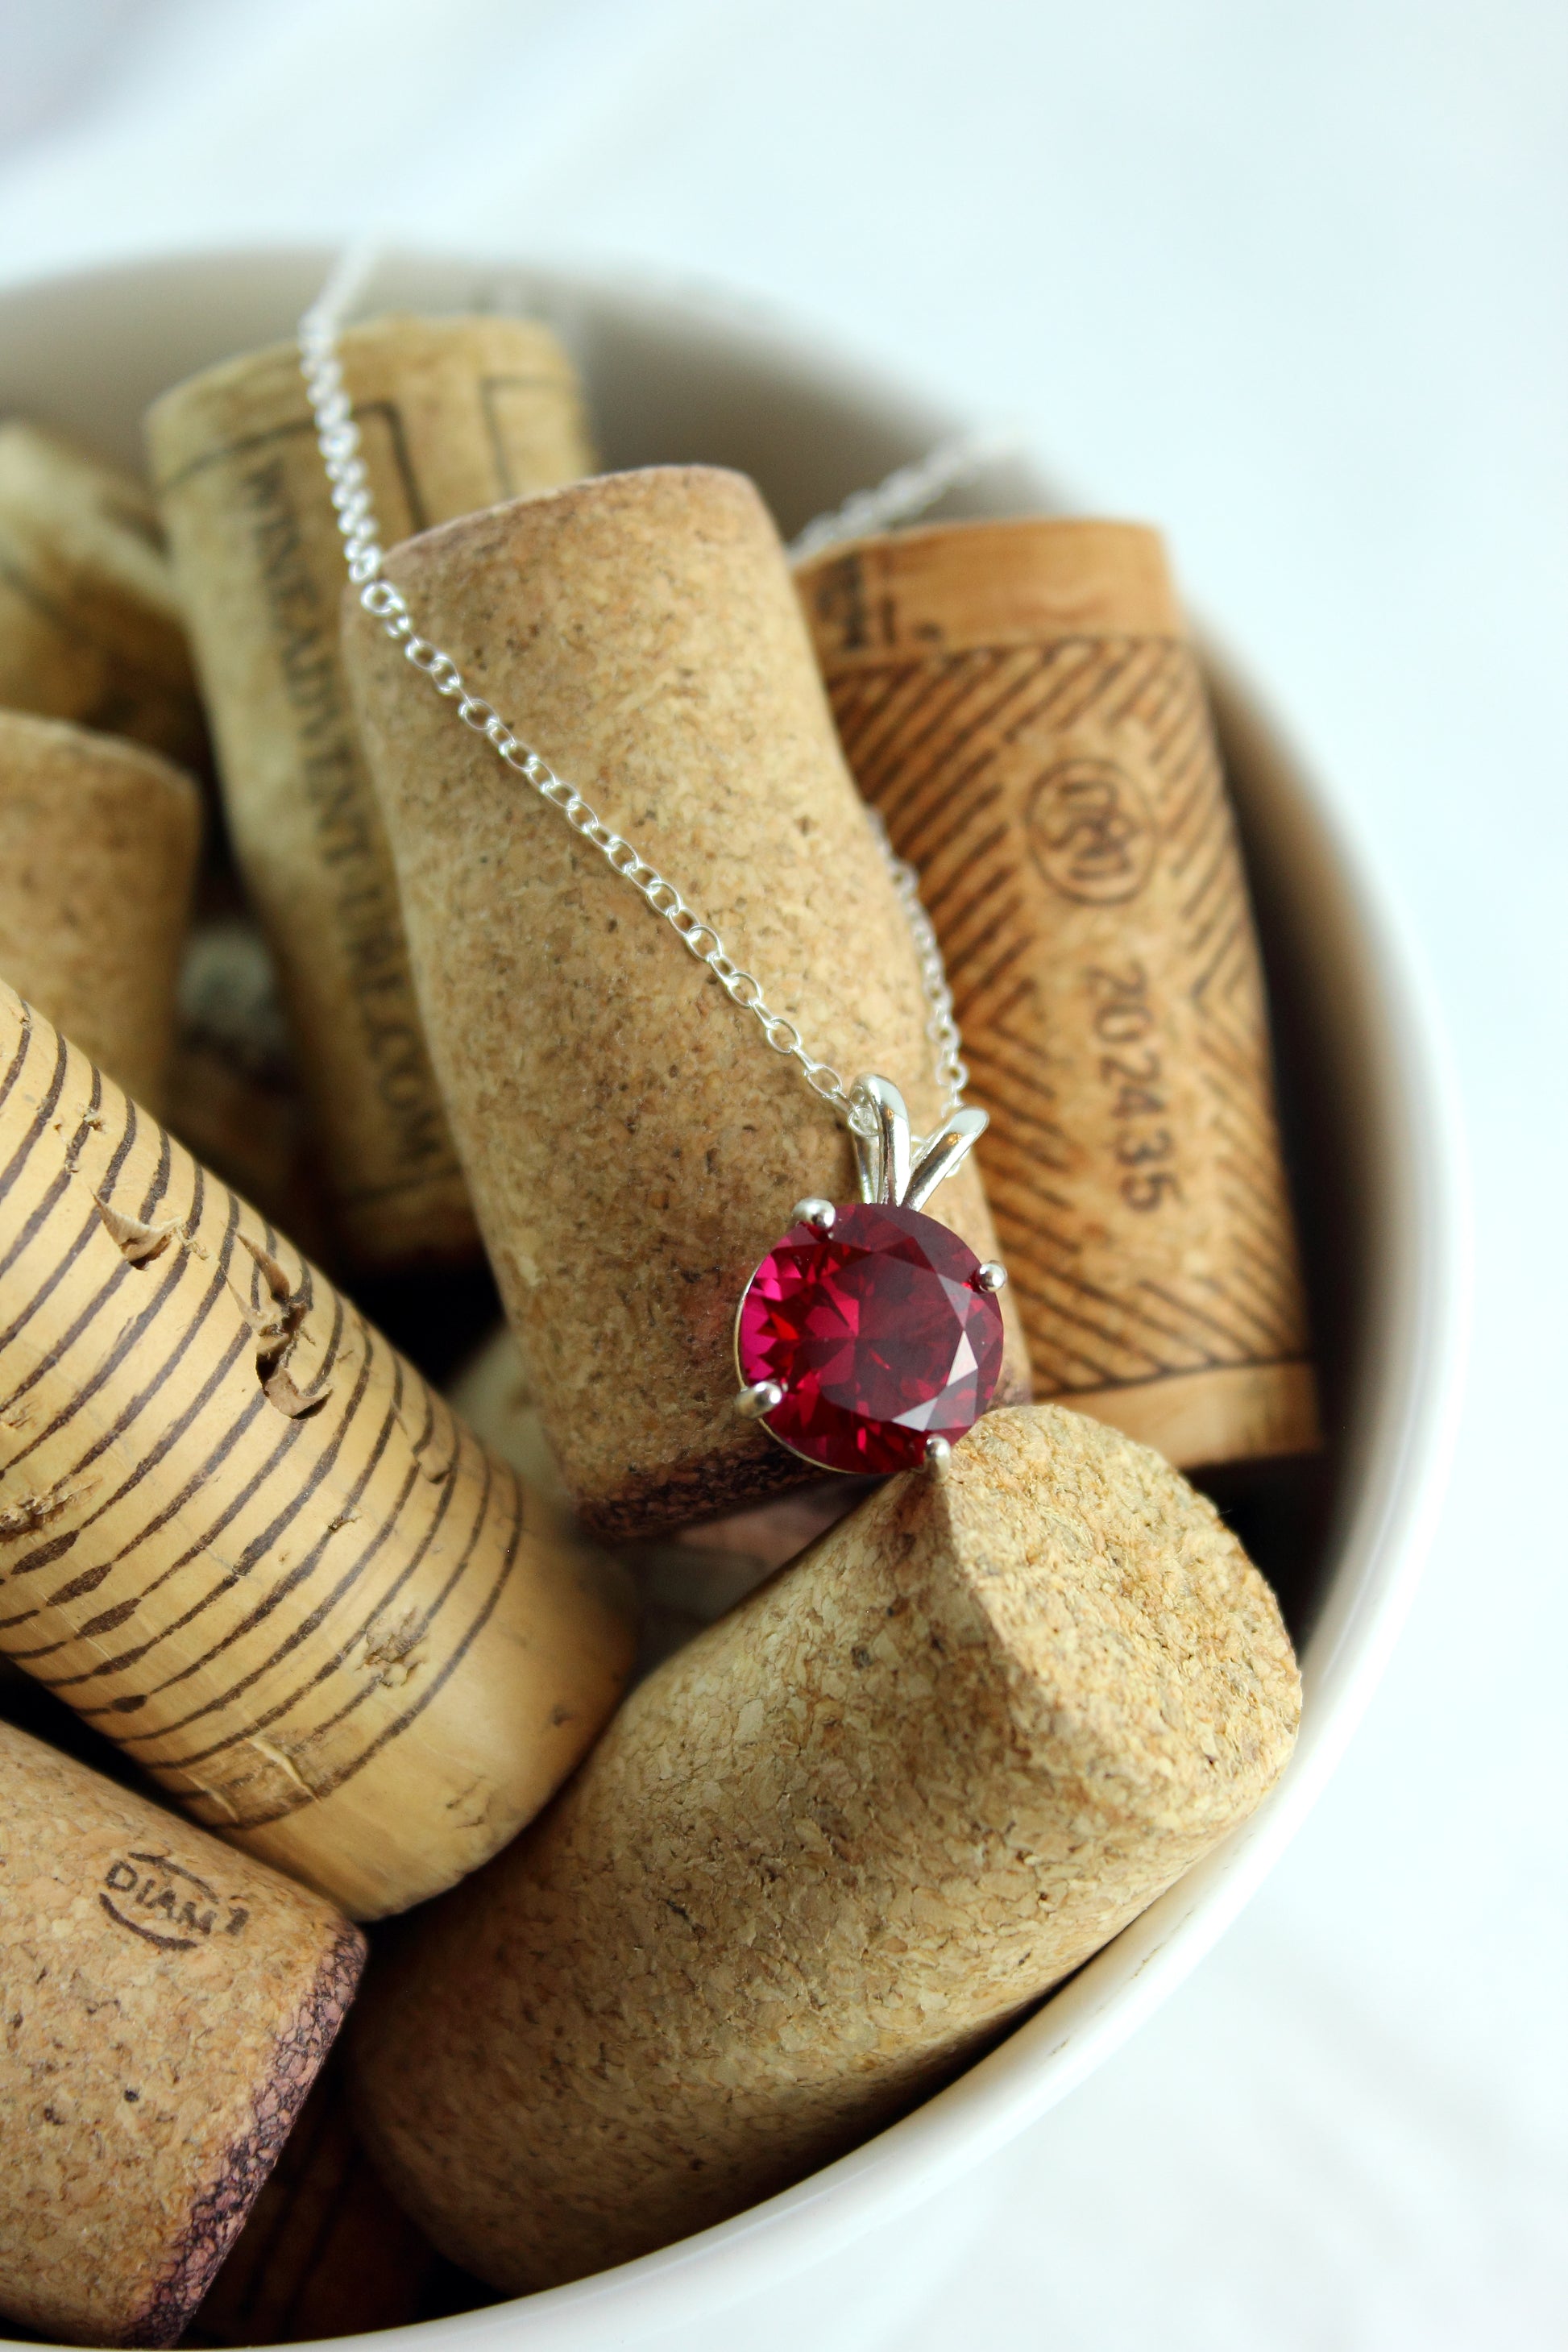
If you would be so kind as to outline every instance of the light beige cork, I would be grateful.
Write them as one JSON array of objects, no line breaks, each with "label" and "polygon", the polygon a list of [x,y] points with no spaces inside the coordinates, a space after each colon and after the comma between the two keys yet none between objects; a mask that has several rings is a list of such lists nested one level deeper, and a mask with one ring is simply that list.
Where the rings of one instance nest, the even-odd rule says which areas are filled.
[{"label": "light beige cork", "polygon": [[362,2121],[389,2183],[442,2249],[502,2289],[546,2286],[621,2262],[717,2222],[834,2158],[932,2087],[1119,1930],[1260,1802],[1288,1759],[1300,1708],[1297,1669],[1272,1594],[1212,1507],[1154,1453],[1080,1415],[1040,1406],[990,1414],[955,1451],[948,1475],[902,1475],[641,1684],[552,1811],[485,1873],[426,1915],[373,1978],[348,2052]]},{"label": "light beige cork", "polygon": [[1128,523],[1036,520],[933,527],[866,541],[801,567],[800,586],[850,767],[914,866],[949,965],[975,1099],[991,1113],[980,1159],[1027,1335],[1037,1395],[1055,1394],[1194,1467],[1313,1449],[1320,1434],[1301,1274],[1276,1120],[1263,981],[1247,887],[1202,683],[1157,533]]},{"label": "light beige cork", "polygon": [[318,2078],[278,2162],[182,2341],[187,2347],[250,2347],[320,2340],[411,2324],[434,2315],[441,2264],[436,2251],[396,2206],[368,2161],[352,2128],[336,2065],[331,2063]]},{"label": "light beige cork", "polygon": [[[223,788],[237,857],[278,959],[344,1248],[368,1269],[466,1255],[479,1244],[411,990],[392,866],[347,709],[337,646],[344,560],[293,343],[229,362],[163,394],[147,418],[153,468],[215,730]],[[346,331],[340,351],[384,541],[586,471],[593,463],[574,373],[552,334],[531,320],[387,317]]]},{"label": "light beige cork", "polygon": [[364,1958],[363,1940],[333,1908],[286,1879],[7,1725],[0,1723],[0,2308],[11,2321],[64,2341],[88,2345],[169,2346],[180,2336],[277,2158],[351,2001]]},{"label": "light beige cork", "polygon": [[[731,1512],[813,1474],[734,1410],[733,1315],[743,1286],[803,1196],[856,1197],[852,1143],[833,1112],[637,896],[410,668],[374,621],[352,608],[343,651],[395,851],[426,1026],[497,1277],[569,1488],[587,1524],[623,1536]],[[388,567],[422,634],[444,646],[471,681],[722,936],[729,951],[846,1083],[877,1071],[904,1091],[918,1133],[935,1126],[939,1108],[917,961],[900,906],[838,750],[782,548],[756,490],[738,474],[672,467],[601,478],[443,528],[395,551]],[[934,1193],[928,1207],[986,1257],[996,1243],[973,1166]],[[1024,1353],[1016,1324],[1004,1394],[1022,1392]]]},{"label": "light beige cork", "polygon": [[201,833],[200,795],[189,777],[150,751],[68,724],[0,709],[0,976],[141,1101],[161,1108],[174,1037],[175,994]]},{"label": "light beige cork", "polygon": [[0,706],[68,720],[138,741],[183,763],[201,763],[205,755],[205,732],[181,613],[153,501],[143,484],[29,423],[14,418],[0,423]]},{"label": "light beige cork", "polygon": [[215,1179],[7,990],[0,993],[0,1648],[112,1739],[205,1823],[369,1918],[422,1899],[480,1864],[529,1818],[574,1763],[616,1701],[631,1648],[611,1570],[489,1456],[372,1326],[268,1223]]}]

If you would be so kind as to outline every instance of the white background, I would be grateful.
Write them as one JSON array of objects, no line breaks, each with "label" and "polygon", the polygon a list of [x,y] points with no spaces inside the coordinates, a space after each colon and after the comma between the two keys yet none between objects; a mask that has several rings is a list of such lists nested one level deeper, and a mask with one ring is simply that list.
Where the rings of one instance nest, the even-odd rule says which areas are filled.
[{"label": "white background", "polygon": [[1088,506],[1156,519],[1172,537],[1187,588],[1258,675],[1403,907],[1436,978],[1466,1098],[1479,1202],[1479,1303],[1471,1387],[1446,1517],[1422,1597],[1381,1695],[1330,1793],[1262,1895],[1210,1960],[1121,2055],[990,2171],[995,2214],[978,2256],[900,2340],[911,2352],[979,2339],[1096,2352],[1155,2344],[1196,2352],[1529,2352],[1566,2344],[1563,1724],[1568,1180],[1563,910],[1568,874],[1568,12],[1559,0],[0,0],[0,280],[127,251],[388,226],[412,241],[656,265],[759,294],[984,417],[1017,415]]}]

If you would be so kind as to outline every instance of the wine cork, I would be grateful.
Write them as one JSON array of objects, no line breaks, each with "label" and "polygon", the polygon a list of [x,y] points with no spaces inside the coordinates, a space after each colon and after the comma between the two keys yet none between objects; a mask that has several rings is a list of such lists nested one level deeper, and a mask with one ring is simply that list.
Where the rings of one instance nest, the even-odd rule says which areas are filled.
[{"label": "wine cork", "polygon": [[[148,438],[159,496],[216,734],[221,779],[238,862],[275,951],[321,1140],[329,1186],[344,1248],[369,1269],[458,1258],[477,1251],[477,1234],[419,1024],[387,848],[347,711],[337,646],[343,557],[294,343],[230,361],[168,392],[149,413]],[[340,351],[384,541],[586,471],[593,462],[574,374],[552,334],[534,322],[490,317],[432,320],[390,316],[346,331]]]},{"label": "wine cork", "polygon": [[273,2165],[352,2000],[365,1954],[363,1938],[325,1902],[15,1728],[0,1723],[0,1980],[5,2017],[0,2055],[0,2307],[10,2320],[66,2342],[162,2347],[178,2339]]},{"label": "wine cork", "polygon": [[412,2324],[433,2315],[442,2264],[434,2249],[397,2208],[367,2159],[352,2128],[335,2063],[320,2075],[279,2159],[182,2341],[193,2347],[250,2347],[319,2340]]},{"label": "wine cork", "polygon": [[1090,1420],[1047,1407],[994,1412],[955,1450],[947,1477],[905,1473],[648,1677],[550,1814],[480,1877],[428,1913],[373,1979],[348,2053],[370,2147],[394,2190],[445,2251],[504,2289],[563,2282],[708,2227],[829,2160],[925,2093],[1110,1938],[1257,1805],[1284,1768],[1299,1712],[1296,1665],[1272,1596],[1214,1509],[1158,1456]]},{"label": "wine cork", "polygon": [[802,567],[799,583],[850,767],[916,868],[949,965],[974,1098],[991,1113],[979,1155],[1028,1339],[1035,1385],[1194,1466],[1312,1449],[1320,1439],[1302,1284],[1274,1108],[1266,1006],[1247,891],[1197,666],[1155,533],[1129,524],[1034,520],[934,527],[868,541]]},{"label": "wine cork", "polygon": [[205,732],[181,613],[152,499],[141,482],[27,423],[14,418],[0,424],[0,706],[64,719],[145,744],[182,763],[201,765],[205,758]]},{"label": "wine cork", "polygon": [[7,990],[0,996],[0,1647],[102,1731],[205,1823],[368,1918],[422,1899],[479,1864],[526,1821],[571,1768],[615,1702],[631,1646],[607,1570],[583,1542],[531,1501],[371,1325],[269,1224],[223,1186]]},{"label": "wine cork", "polygon": [[[348,609],[343,652],[394,847],[426,1025],[501,1294],[535,1384],[547,1434],[585,1522],[618,1537],[726,1514],[813,1474],[734,1411],[733,1316],[745,1282],[803,1196],[856,1197],[851,1139],[829,1107],[593,849],[437,697],[358,605]],[[721,934],[728,950],[846,1085],[874,1070],[905,1091],[918,1133],[940,1114],[918,964],[902,910],[838,751],[784,555],[757,491],[740,476],[703,467],[610,476],[444,527],[395,551],[387,566],[424,635],[444,646],[468,677]],[[984,1258],[996,1248],[976,1172],[967,1166],[928,1203]],[[1004,1397],[1026,1379],[1016,1327]]]},{"label": "wine cork", "polygon": [[176,988],[201,832],[200,795],[189,777],[150,751],[68,724],[0,710],[0,975],[141,1102],[161,1106],[173,1042]]}]

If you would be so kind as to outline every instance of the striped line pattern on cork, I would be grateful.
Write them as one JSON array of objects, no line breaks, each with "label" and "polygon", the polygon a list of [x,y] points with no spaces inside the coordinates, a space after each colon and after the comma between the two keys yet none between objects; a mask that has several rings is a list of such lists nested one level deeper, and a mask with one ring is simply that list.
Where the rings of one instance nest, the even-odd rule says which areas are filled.
[{"label": "striped line pattern on cork", "polygon": [[15,996],[0,988],[0,1648],[111,1738],[211,1827],[243,1832],[279,1820],[343,1784],[417,1720],[490,1619],[515,1564],[521,1528],[521,1494],[404,1360],[296,1251]]},{"label": "striped line pattern on cork", "polygon": [[849,766],[915,866],[947,960],[976,1099],[992,1116],[979,1157],[1027,1332],[1037,1394],[1068,1395],[1222,1368],[1300,1363],[1307,1355],[1306,1315],[1274,1114],[1265,1008],[1247,891],[1197,667],[1188,646],[1173,638],[1101,636],[827,665],[830,697]]}]

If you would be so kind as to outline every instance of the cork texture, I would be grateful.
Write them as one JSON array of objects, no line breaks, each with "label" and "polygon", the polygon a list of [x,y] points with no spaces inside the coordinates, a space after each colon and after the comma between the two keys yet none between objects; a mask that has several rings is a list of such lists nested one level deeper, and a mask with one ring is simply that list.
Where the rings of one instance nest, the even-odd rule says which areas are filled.
[{"label": "cork texture", "polygon": [[436,2291],[440,2261],[435,2251],[395,2204],[360,2147],[351,2125],[336,2067],[331,2064],[319,2076],[279,2158],[182,2340],[188,2347],[245,2347],[314,2341],[415,2323],[426,2315]]},{"label": "cork texture", "polygon": [[369,1917],[422,1899],[482,1862],[528,1819],[569,1770],[615,1702],[631,1649],[611,1570],[489,1455],[372,1326],[287,1242],[7,991],[0,994],[0,1648],[107,1734],[204,1822]]},{"label": "cork texture", "polygon": [[183,620],[151,495],[138,480],[21,419],[0,421],[0,707],[60,719],[140,742],[182,763],[200,763],[205,753],[205,731]]},{"label": "cork texture", "polygon": [[1276,1119],[1262,974],[1242,866],[1197,665],[1154,532],[1126,524],[1037,520],[933,527],[868,540],[800,567],[799,584],[849,766],[915,866],[948,963],[974,1098],[991,1114],[978,1153],[1027,1337],[1037,1395],[1057,1395],[1194,1467],[1312,1449],[1320,1440],[1303,1287]]},{"label": "cork texture", "polygon": [[582,1771],[528,1836],[420,1921],[373,1979],[348,2045],[361,2115],[389,2183],[443,2249],[500,2288],[537,2287],[586,2274],[715,2223],[834,2158],[919,2097],[1096,1950],[1258,1804],[1289,1758],[1300,1706],[1297,1670],[1272,1595],[1215,1513],[1161,1457],[1085,1417],[1038,1406],[992,1413],[955,1452],[949,1475],[897,1477],[634,1691]]},{"label": "cork texture", "polygon": [[[627,886],[416,674],[357,605],[345,620],[344,656],[395,854],[416,974],[434,1056],[506,1309],[529,1362],[548,1436],[584,1520],[619,1537],[722,1515],[813,1474],[734,1412],[732,1325],[739,1295],[802,1196],[856,1197],[852,1145],[835,1115]],[[905,1092],[918,1132],[935,1124],[938,1108],[917,962],[900,904],[839,753],[782,548],[752,484],[720,469],[668,467],[601,478],[445,527],[395,551],[388,566],[418,625],[723,937],[729,950],[845,1082],[876,1070]],[[997,1248],[975,1170],[968,1166],[929,1202],[984,1258]],[[1016,1324],[1002,1396],[1025,1393],[1024,1352]]]},{"label": "cork texture", "polygon": [[161,1108],[174,1038],[176,987],[201,833],[200,794],[188,776],[149,751],[65,723],[0,710],[0,975],[139,1100]]},{"label": "cork texture", "polygon": [[[342,1245],[359,1263],[376,1270],[474,1253],[478,1240],[419,1026],[388,851],[346,709],[337,640],[344,561],[293,343],[231,361],[165,394],[147,419],[153,467],[216,735],[223,788],[237,857],[276,953],[318,1126]],[[347,331],[340,350],[384,541],[584,472],[593,464],[575,377],[553,336],[537,323],[497,318],[428,320],[391,316]]]},{"label": "cork texture", "polygon": [[15,1729],[0,1723],[0,2307],[12,2321],[71,2343],[162,2346],[176,2341],[266,2179],[343,2018],[365,1957],[363,1938],[324,1901]]}]

